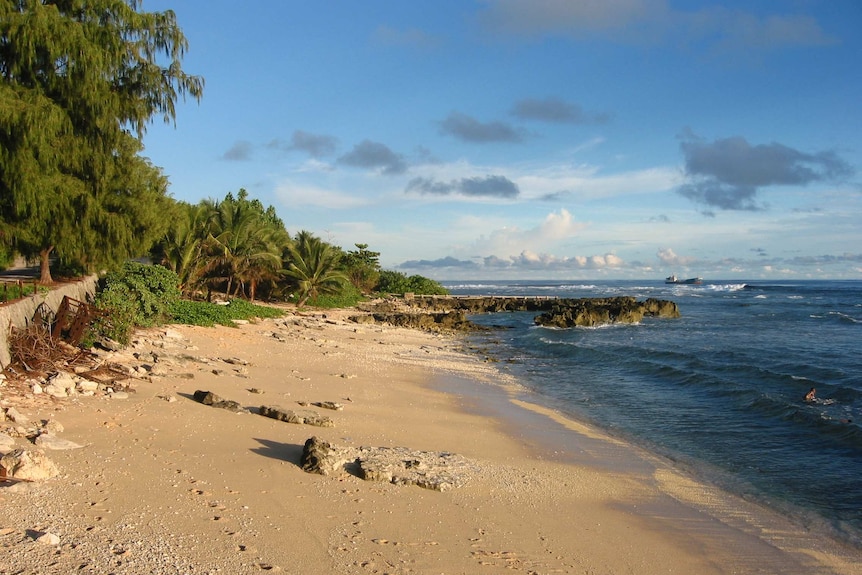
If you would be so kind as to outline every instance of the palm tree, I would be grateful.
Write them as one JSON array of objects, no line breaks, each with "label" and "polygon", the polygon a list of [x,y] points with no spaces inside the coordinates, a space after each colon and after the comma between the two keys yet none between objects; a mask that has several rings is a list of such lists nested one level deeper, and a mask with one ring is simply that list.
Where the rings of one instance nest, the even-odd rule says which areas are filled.
[{"label": "palm tree", "polygon": [[241,189],[237,200],[230,193],[223,201],[215,205],[210,220],[210,231],[207,241],[207,249],[212,257],[207,270],[210,279],[219,283],[226,282],[226,294],[248,295],[253,301],[258,283],[263,280],[275,278],[281,265],[282,244],[287,236],[282,227],[267,219],[254,203],[247,201],[246,191]]},{"label": "palm tree", "polygon": [[342,282],[348,280],[339,270],[341,255],[340,250],[316,237],[312,233],[303,230],[297,234],[295,241],[287,247],[290,260],[288,267],[281,273],[296,281],[299,289],[299,300],[297,305],[301,306],[310,298],[328,294],[337,293],[342,289]]},{"label": "palm tree", "polygon": [[181,202],[176,206],[180,213],[173,219],[172,224],[159,246],[160,252],[160,263],[177,274],[180,280],[180,290],[185,294],[191,293],[199,286],[205,266],[202,256],[202,252],[207,234],[208,217],[211,212],[212,207],[204,203],[193,205]]}]

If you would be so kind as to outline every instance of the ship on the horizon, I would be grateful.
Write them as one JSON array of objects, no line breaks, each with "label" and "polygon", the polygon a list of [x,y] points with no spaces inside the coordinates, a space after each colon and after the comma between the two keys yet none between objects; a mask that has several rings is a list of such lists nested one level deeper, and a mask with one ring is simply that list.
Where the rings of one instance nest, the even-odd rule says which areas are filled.
[{"label": "ship on the horizon", "polygon": [[702,278],[698,277],[685,279],[680,279],[675,275],[671,275],[665,279],[665,284],[695,285],[701,285],[703,281]]}]

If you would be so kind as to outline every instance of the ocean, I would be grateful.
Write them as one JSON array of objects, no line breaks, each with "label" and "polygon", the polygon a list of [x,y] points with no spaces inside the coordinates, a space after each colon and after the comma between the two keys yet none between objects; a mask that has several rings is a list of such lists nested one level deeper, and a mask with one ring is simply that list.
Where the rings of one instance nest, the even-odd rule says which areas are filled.
[{"label": "ocean", "polygon": [[[675,461],[702,478],[746,498],[757,500],[817,530],[823,529],[862,547],[862,281],[704,281],[703,285],[667,285],[660,281],[537,282],[533,281],[442,282],[453,295],[604,297],[623,295],[668,299],[678,303],[681,319],[646,319],[640,324],[590,328],[552,329],[533,326],[533,312],[490,314],[470,317],[476,323],[505,327],[471,337],[499,362],[500,369],[510,372],[541,401],[570,416],[584,420]],[[803,401],[811,387],[816,389],[815,401]]]}]

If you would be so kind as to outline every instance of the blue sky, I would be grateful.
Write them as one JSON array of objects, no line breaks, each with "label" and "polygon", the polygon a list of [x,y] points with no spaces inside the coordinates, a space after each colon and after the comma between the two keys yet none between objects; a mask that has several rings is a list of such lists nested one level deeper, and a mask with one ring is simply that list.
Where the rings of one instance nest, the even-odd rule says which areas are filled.
[{"label": "blue sky", "polygon": [[361,242],[380,252],[383,267],[440,279],[629,279],[700,275],[707,279],[809,278],[862,279],[862,4],[856,0],[715,1],[621,0],[457,0],[409,1],[143,0],[144,11],[173,10],[189,42],[183,69],[206,78],[204,98],[178,105],[176,125],[151,124],[145,137],[145,154],[169,176],[173,197],[194,203],[245,188],[253,198],[274,206],[292,234],[304,229],[349,250]]}]

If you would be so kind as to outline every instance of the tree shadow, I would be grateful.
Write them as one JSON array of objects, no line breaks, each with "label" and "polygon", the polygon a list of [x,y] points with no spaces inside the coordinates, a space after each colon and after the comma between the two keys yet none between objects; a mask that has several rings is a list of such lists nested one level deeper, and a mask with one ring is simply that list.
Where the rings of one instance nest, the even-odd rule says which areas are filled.
[{"label": "tree shadow", "polygon": [[286,461],[292,463],[297,466],[301,466],[301,462],[304,445],[277,442],[268,439],[254,438],[262,446],[250,449],[256,454],[282,461]]}]

